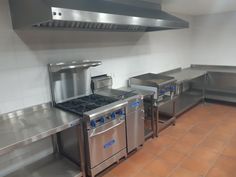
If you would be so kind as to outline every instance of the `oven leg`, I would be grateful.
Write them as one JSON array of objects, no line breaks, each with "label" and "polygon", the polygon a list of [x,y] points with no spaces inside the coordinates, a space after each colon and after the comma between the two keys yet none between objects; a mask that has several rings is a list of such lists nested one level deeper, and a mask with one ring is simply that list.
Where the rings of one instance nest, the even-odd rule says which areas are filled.
[{"label": "oven leg", "polygon": [[176,124],[176,100],[174,98],[173,103],[173,115],[174,117],[173,126],[177,125]]}]

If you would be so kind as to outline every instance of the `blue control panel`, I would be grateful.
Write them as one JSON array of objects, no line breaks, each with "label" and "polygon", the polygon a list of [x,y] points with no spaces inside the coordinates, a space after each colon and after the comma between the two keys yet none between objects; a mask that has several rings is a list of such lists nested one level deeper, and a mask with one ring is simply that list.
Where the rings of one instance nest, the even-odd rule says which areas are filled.
[{"label": "blue control panel", "polygon": [[125,115],[125,110],[123,109],[119,109],[119,110],[112,112],[111,112],[106,115],[105,115],[98,117],[97,118],[90,121],[90,126],[91,128],[95,128],[102,125],[106,123],[114,120],[118,118],[122,118],[123,119]]}]

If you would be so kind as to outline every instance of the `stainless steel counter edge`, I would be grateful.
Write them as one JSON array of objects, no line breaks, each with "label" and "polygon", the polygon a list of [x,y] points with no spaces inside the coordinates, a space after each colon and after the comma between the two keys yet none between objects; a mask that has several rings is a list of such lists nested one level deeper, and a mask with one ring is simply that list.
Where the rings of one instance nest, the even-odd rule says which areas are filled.
[{"label": "stainless steel counter edge", "polygon": [[26,108],[22,109],[7,113],[0,115],[0,122],[3,119],[7,119],[17,117],[23,116],[23,115],[35,112],[42,110],[52,109],[50,108],[52,108],[52,104],[50,103],[43,103],[45,104],[41,104]]},{"label": "stainless steel counter edge", "polygon": [[208,72],[219,72],[232,73],[236,73],[236,66],[232,66],[216,65],[204,65],[192,64],[190,67],[190,69],[197,70],[202,70]]},{"label": "stainless steel counter edge", "polygon": [[[160,74],[174,77],[177,79],[177,83],[179,84],[190,80],[195,79],[206,74],[210,72],[214,72],[229,73],[235,73],[236,75],[236,66],[229,66],[211,65],[202,65],[192,64],[190,67],[186,68],[177,68],[167,71],[160,73]],[[199,73],[194,73],[194,72],[198,72]],[[186,75],[188,74],[189,76]],[[187,73],[188,72],[190,73]]]},{"label": "stainless steel counter edge", "polygon": [[[1,115],[0,116],[0,135],[1,139],[0,144],[0,156],[13,150],[25,145],[35,142],[62,131],[68,128],[78,125],[81,122],[78,116],[62,111],[51,106],[51,102],[39,105],[33,106],[29,108],[24,109]],[[43,125],[51,123],[46,127]]]}]

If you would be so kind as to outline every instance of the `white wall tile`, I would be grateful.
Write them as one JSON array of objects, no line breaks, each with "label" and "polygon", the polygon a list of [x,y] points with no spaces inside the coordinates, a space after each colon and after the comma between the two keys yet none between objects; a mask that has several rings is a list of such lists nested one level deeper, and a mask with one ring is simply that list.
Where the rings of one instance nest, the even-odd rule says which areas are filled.
[{"label": "white wall tile", "polygon": [[235,21],[236,17],[236,12],[230,12],[226,13],[211,15],[203,15],[194,17],[194,22],[192,28],[192,57],[191,62],[196,64],[227,65],[231,65],[236,66],[236,52],[235,48],[236,44],[236,37],[235,33],[236,29],[236,24],[232,21]]}]

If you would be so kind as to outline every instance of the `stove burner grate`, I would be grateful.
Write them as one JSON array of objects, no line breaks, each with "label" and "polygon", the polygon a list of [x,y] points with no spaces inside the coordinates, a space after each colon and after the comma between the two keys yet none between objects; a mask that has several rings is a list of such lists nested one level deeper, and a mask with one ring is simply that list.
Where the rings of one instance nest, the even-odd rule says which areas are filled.
[{"label": "stove burner grate", "polygon": [[63,110],[71,112],[79,115],[82,116],[84,112],[87,112],[100,107],[110,104],[116,101],[119,101],[116,99],[104,96],[94,94],[92,95],[91,95],[75,99],[67,101],[67,102],[60,103],[56,105],[59,108],[63,109]]}]

